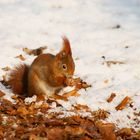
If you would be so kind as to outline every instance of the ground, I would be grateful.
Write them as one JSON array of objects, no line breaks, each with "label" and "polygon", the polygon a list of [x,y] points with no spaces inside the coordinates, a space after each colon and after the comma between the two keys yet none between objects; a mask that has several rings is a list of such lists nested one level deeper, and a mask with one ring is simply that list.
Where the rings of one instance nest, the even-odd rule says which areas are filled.
[{"label": "ground", "polygon": [[[50,0],[52,1],[46,0],[1,0],[0,3],[0,49],[1,53],[0,58],[0,79],[2,80],[4,74],[9,73],[1,68],[8,67],[12,68],[20,63],[32,64],[31,63],[36,56],[28,55],[22,50],[25,47],[32,49],[47,45],[45,52],[56,54],[60,49],[62,45],[62,36],[65,35],[69,38],[71,45],[76,68],[74,77],[79,77],[93,86],[85,91],[84,89],[79,91],[80,97],[69,97],[68,101],[57,100],[60,106],[57,106],[56,103],[52,103],[52,107],[49,111],[49,113],[59,113],[60,117],[66,117],[76,115],[84,117],[90,116],[92,112],[96,111],[100,109],[109,112],[109,116],[103,121],[107,122],[114,123],[117,129],[126,128],[124,127],[136,129],[135,130],[140,132],[140,102],[139,104],[140,96],[140,61],[139,57],[140,51],[139,45],[140,45],[140,23],[140,0],[97,0],[99,1],[91,0]],[[3,98],[7,99],[14,102],[11,98],[12,92],[1,84],[0,89],[6,94]],[[81,105],[88,106],[91,112],[83,111],[73,112],[73,106]],[[116,106],[126,97],[130,99],[123,110],[116,110]],[[109,103],[106,101],[113,92],[117,96]],[[22,54],[25,59],[24,61],[15,57]],[[70,90],[66,88],[64,91]]]}]

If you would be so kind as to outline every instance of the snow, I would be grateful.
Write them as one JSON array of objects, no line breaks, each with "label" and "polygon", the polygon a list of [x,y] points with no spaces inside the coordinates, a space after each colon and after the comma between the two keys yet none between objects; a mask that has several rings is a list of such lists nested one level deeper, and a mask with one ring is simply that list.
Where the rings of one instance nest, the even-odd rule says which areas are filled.
[{"label": "snow", "polygon": [[25,98],[24,102],[25,100],[25,104],[31,104],[32,102],[36,102],[37,96],[35,94],[34,96]]},{"label": "snow", "polygon": [[[66,35],[69,39],[71,43],[73,55],[76,66],[75,77],[80,77],[89,83],[93,86],[86,91],[82,90],[79,92],[82,96],[78,97],[70,97],[68,102],[60,101],[64,107],[65,115],[69,115],[74,113],[68,114],[67,110],[70,109],[72,104],[81,104],[88,105],[93,111],[99,109],[104,109],[110,112],[110,116],[106,121],[115,122],[119,128],[126,127],[140,128],[140,124],[135,124],[134,118],[135,120],[134,111],[140,112],[140,58],[139,59],[140,51],[140,0],[72,0],[23,0],[0,0],[0,51],[1,52],[0,59],[0,68],[8,66],[13,67],[23,62],[15,57],[22,53],[26,59],[25,63],[30,64],[35,57],[26,55],[22,50],[23,47],[27,47],[31,49],[46,45],[49,47],[45,52],[53,53],[54,54],[60,50],[62,41],[61,36]],[[133,108],[127,107],[121,111],[116,111],[115,108],[122,100],[126,96],[130,96],[134,104]],[[108,66],[102,64],[106,61],[110,61],[111,60],[124,62],[126,64],[119,64]],[[11,98],[12,93],[0,84],[0,89],[7,93],[5,98]],[[106,100],[112,92],[117,95],[111,103],[107,103]],[[0,80],[6,72],[0,69]],[[113,28],[117,25],[122,26],[117,29]],[[140,116],[136,118],[140,121]],[[56,108],[54,110],[59,111]],[[30,102],[30,100],[26,99]]]}]

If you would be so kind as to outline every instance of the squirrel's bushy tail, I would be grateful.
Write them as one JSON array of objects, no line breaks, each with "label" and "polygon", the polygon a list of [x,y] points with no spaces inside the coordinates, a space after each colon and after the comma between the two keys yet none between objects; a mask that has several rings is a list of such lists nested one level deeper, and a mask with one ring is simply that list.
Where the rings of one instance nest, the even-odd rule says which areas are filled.
[{"label": "squirrel's bushy tail", "polygon": [[17,66],[10,72],[8,81],[6,81],[6,85],[10,86],[10,87],[15,94],[23,95],[27,95],[28,78],[29,65],[28,67],[26,64],[22,64],[18,66]]}]

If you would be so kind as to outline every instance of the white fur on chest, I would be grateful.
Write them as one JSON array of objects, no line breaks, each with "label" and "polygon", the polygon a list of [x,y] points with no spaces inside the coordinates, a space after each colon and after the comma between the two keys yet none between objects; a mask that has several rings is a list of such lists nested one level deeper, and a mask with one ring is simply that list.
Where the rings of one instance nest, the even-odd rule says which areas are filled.
[{"label": "white fur on chest", "polygon": [[56,93],[54,92],[59,88],[54,87],[56,88],[50,86],[47,84],[45,84],[47,83],[43,81],[39,81],[38,84],[40,90],[47,96],[52,96]]}]

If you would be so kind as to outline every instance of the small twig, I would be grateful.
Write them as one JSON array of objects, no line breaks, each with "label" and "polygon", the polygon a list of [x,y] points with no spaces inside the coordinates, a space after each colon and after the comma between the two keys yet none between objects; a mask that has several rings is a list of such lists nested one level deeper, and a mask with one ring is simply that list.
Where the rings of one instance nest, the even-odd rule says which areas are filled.
[{"label": "small twig", "polygon": [[71,96],[75,96],[76,97],[80,95],[77,91],[79,90],[75,89],[71,91],[63,94],[63,97],[67,98]]},{"label": "small twig", "polygon": [[112,102],[112,101],[116,96],[115,92],[114,94],[113,92],[107,100],[108,103]]},{"label": "small twig", "polygon": [[114,108],[118,111],[119,110],[123,110],[128,103],[130,102],[131,98],[127,96],[121,101],[121,103],[117,106]]}]

